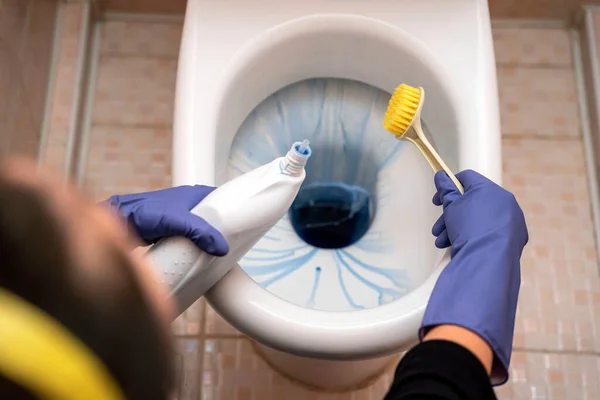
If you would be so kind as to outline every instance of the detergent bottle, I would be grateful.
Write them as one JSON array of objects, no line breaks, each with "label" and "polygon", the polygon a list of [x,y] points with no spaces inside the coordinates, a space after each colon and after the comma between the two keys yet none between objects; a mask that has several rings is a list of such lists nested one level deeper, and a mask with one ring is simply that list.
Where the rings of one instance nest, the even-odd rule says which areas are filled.
[{"label": "detergent bottle", "polygon": [[223,257],[212,256],[199,250],[191,241],[182,237],[174,237],[162,239],[151,248],[148,253],[160,282],[166,286],[177,307],[177,316],[184,311],[230,271],[236,264],[288,211],[297,194],[306,174],[304,167],[312,152],[308,140],[294,143],[286,155],[229,181],[212,192],[190,211],[201,217],[222,233],[229,245],[229,253]]}]

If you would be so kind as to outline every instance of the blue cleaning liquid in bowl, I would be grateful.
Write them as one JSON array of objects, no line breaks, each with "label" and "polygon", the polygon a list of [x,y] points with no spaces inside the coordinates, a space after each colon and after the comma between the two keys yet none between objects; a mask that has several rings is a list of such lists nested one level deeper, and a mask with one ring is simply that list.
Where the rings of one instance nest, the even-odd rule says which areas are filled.
[{"label": "blue cleaning liquid in bowl", "polygon": [[372,218],[372,212],[373,206],[369,192],[360,186],[337,182],[313,182],[302,187],[290,209],[290,221],[297,234],[307,243],[315,247],[327,249],[337,249],[347,247],[358,241],[368,231]]}]

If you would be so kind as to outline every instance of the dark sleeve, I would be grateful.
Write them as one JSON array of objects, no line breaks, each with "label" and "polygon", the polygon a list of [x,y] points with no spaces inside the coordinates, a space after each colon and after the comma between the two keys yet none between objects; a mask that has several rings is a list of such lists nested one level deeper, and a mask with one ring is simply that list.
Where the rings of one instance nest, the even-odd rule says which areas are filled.
[{"label": "dark sleeve", "polygon": [[416,346],[406,353],[397,367],[393,382],[385,400],[478,400],[496,399],[495,395],[484,367],[474,354],[465,348],[455,343],[441,340],[434,340],[424,342]]}]

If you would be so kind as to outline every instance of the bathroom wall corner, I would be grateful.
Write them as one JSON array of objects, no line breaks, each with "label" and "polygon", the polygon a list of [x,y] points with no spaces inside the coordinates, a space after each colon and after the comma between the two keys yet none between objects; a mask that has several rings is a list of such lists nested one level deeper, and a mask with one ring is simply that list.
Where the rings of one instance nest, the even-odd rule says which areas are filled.
[{"label": "bathroom wall corner", "polygon": [[90,39],[90,26],[93,16],[92,12],[93,8],[90,0],[60,2],[59,6],[54,46],[54,53],[52,71],[44,119],[43,135],[44,139],[42,146],[40,164],[62,172],[65,176],[69,176],[72,172],[75,157],[74,150],[79,141],[79,126],[82,100],[87,68],[87,56]]},{"label": "bathroom wall corner", "polygon": [[52,35],[55,25],[57,1],[53,0],[1,0],[0,5],[0,95],[0,155],[17,155],[35,158],[39,157],[39,150],[42,139],[41,132],[45,101],[50,73],[52,47]]},{"label": "bathroom wall corner", "polygon": [[590,7],[583,7],[578,15],[575,27],[572,31],[572,51],[574,70],[578,91],[581,128],[584,144],[591,210],[594,221],[594,233],[596,241],[596,249],[600,249],[600,185],[599,181],[600,163],[600,66],[597,40],[598,36],[594,8]]}]

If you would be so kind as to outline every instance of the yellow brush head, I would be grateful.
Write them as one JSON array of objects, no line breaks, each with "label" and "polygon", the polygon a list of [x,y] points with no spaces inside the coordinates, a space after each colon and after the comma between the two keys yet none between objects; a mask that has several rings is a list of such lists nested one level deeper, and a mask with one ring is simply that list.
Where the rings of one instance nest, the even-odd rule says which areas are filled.
[{"label": "yellow brush head", "polygon": [[384,118],[383,126],[385,129],[399,138],[407,131],[413,120],[418,109],[421,97],[421,90],[402,83],[396,89],[389,102],[388,108]]}]

